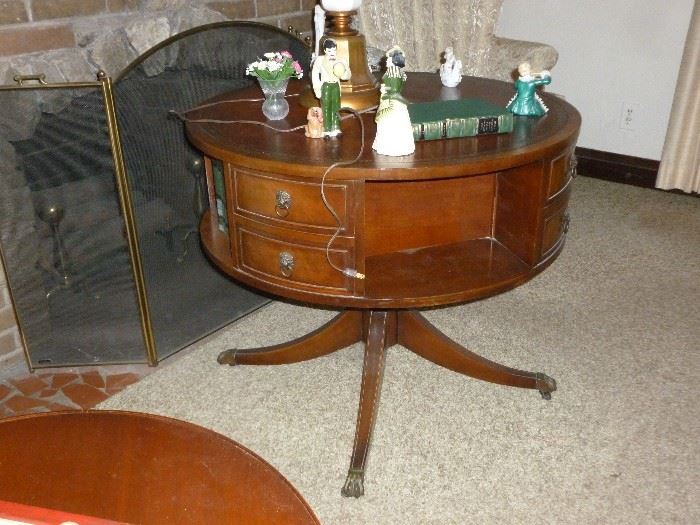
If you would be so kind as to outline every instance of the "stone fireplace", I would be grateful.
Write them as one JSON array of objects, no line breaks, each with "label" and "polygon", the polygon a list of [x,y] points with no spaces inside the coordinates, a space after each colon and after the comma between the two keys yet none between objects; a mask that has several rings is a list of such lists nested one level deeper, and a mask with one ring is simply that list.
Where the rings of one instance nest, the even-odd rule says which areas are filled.
[{"label": "stone fireplace", "polygon": [[[184,0],[12,0],[3,3],[5,8],[0,14],[0,84],[12,84],[15,76],[44,74],[48,83],[96,81],[96,71],[101,70],[116,78],[124,68],[145,51],[172,36],[194,27],[230,19],[256,20],[282,28],[292,26],[303,33],[310,30],[314,0],[237,0],[204,2]],[[15,142],[29,139],[42,114],[60,113],[71,100],[57,91],[23,94],[20,105],[0,107],[0,122],[11,120],[13,111],[23,112],[26,129],[16,129]],[[22,358],[22,348],[4,272],[0,271],[0,365]],[[42,250],[29,242],[22,245],[23,250],[38,254]],[[11,179],[8,185],[17,186]],[[17,190],[17,196],[26,190]],[[0,148],[8,148],[5,142]],[[55,244],[51,251],[56,254]]]}]

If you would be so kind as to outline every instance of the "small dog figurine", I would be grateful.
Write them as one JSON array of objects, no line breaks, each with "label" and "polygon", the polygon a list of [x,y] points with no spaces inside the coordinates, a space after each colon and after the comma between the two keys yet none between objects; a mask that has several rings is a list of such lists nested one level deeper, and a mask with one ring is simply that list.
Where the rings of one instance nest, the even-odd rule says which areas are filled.
[{"label": "small dog figurine", "polygon": [[321,107],[310,107],[307,113],[307,118],[308,124],[304,126],[305,136],[311,138],[324,138],[323,121],[323,115]]}]

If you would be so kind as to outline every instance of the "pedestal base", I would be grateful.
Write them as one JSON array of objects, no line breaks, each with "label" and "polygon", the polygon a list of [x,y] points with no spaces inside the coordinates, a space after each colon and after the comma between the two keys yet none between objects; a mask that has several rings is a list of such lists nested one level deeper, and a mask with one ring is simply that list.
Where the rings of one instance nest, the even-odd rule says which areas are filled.
[{"label": "pedestal base", "polygon": [[550,399],[552,392],[556,390],[556,381],[545,374],[523,371],[503,366],[473,353],[450,339],[427,321],[417,310],[345,310],[329,322],[311,333],[287,343],[254,349],[232,349],[221,353],[218,358],[219,364],[238,365],[270,365],[296,363],[329,354],[362,340],[365,341],[365,348],[362,381],[354,444],[348,476],[341,493],[347,497],[358,497],[364,494],[364,473],[381,387],[387,348],[397,344],[436,364],[467,376],[497,384],[538,390],[544,399]]}]

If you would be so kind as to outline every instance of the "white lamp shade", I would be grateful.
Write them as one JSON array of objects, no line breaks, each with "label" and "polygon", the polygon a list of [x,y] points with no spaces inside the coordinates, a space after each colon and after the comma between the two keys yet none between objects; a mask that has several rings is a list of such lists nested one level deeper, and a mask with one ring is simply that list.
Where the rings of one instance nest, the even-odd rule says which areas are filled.
[{"label": "white lamp shade", "polygon": [[321,4],[324,10],[334,12],[356,11],[360,6],[362,4],[362,0],[321,0]]}]

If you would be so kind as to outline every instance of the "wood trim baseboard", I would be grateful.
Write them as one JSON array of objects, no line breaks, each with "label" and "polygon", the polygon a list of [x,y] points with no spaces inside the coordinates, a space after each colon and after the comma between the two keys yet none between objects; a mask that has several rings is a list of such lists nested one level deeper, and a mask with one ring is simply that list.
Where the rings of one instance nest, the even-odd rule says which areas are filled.
[{"label": "wood trim baseboard", "polygon": [[660,162],[655,160],[578,147],[575,152],[578,161],[577,170],[580,175],[621,183],[648,188],[654,188],[658,172]]}]

